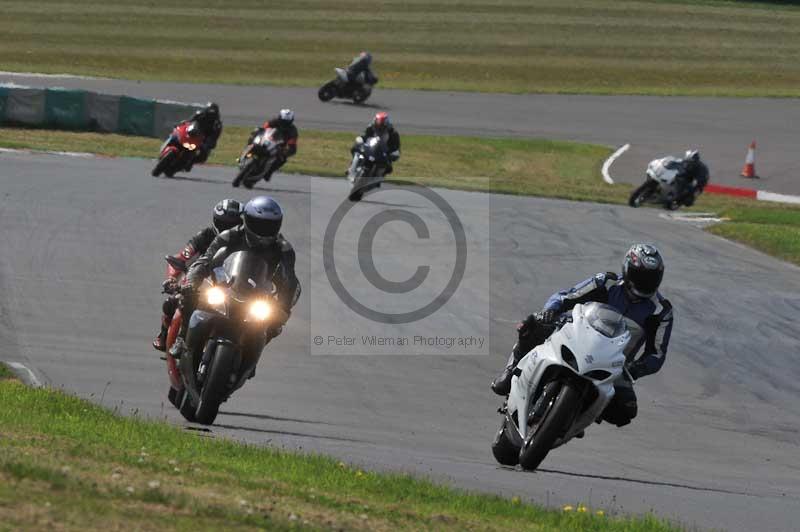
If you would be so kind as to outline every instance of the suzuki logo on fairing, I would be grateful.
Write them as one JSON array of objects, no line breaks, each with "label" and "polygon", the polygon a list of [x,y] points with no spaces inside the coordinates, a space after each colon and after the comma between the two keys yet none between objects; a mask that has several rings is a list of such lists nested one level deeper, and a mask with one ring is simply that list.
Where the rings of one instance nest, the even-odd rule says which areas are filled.
[{"label": "suzuki logo on fairing", "polygon": [[585,362],[588,364],[592,364],[594,361],[594,357],[593,359],[592,355],[586,355],[585,358]]}]

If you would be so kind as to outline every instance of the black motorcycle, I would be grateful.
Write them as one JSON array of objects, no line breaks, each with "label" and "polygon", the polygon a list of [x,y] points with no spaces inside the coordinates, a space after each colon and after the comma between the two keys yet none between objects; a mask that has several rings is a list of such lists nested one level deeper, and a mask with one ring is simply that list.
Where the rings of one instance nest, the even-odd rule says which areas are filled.
[{"label": "black motorcycle", "polygon": [[349,199],[354,202],[361,200],[364,194],[370,190],[380,187],[390,163],[387,145],[377,135],[364,140],[358,137],[354,154],[354,159],[348,172],[348,180],[352,183]]},{"label": "black motorcycle", "polygon": [[288,317],[277,301],[272,280],[274,273],[260,255],[252,251],[247,250],[236,252],[227,257],[222,266],[215,269],[213,275],[200,291],[200,301],[191,317],[186,339],[187,350],[180,359],[179,366],[186,391],[178,408],[187,420],[207,425],[213,423],[221,405],[253,375],[263,349]]},{"label": "black motorcycle", "polygon": [[318,96],[321,101],[326,102],[334,98],[350,99],[357,104],[362,103],[368,99],[371,94],[373,86],[377,83],[378,79],[372,76],[362,82],[351,82],[345,69],[340,68],[336,68],[337,76],[336,78],[328,82],[319,89]]},{"label": "black motorcycle", "polygon": [[278,129],[269,128],[257,134],[245,149],[239,159],[239,170],[232,184],[235,188],[242,184],[250,190],[262,178],[269,181],[274,170],[275,164],[285,144],[285,140]]}]

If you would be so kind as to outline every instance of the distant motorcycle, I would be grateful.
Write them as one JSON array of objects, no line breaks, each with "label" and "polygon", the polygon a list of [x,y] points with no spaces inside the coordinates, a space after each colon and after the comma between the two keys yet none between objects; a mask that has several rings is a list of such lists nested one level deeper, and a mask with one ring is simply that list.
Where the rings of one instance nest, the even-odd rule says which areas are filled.
[{"label": "distant motorcycle", "polygon": [[188,421],[209,425],[216,419],[220,406],[253,375],[263,349],[271,338],[276,327],[285,322],[288,316],[277,303],[272,277],[274,273],[258,253],[247,250],[231,254],[202,287],[197,308],[192,315],[186,337],[187,350],[177,363],[169,352],[177,337],[181,320],[180,309],[173,318],[167,338],[167,363],[170,380],[169,400]]},{"label": "distant motorcycle", "polygon": [[362,103],[368,99],[371,94],[373,86],[379,81],[374,76],[366,80],[362,83],[356,82],[351,82],[348,77],[346,70],[341,68],[336,68],[337,77],[321,87],[318,92],[318,96],[321,101],[326,102],[334,98],[350,99],[357,104]]},{"label": "distant motorcycle", "polygon": [[269,128],[256,135],[253,140],[245,149],[239,159],[239,170],[232,184],[235,188],[242,184],[250,190],[262,178],[269,182],[272,175],[274,164],[285,146],[285,141],[278,129]]},{"label": "distant motorcycle", "polygon": [[636,208],[645,203],[659,204],[670,210],[677,210],[681,205],[690,206],[694,204],[699,192],[684,193],[684,189],[696,190],[694,182],[686,183],[680,175],[684,170],[684,160],[669,156],[660,159],[656,159],[650,162],[647,168],[645,182],[634,190],[629,197],[629,206]]},{"label": "distant motorcycle", "polygon": [[624,349],[631,337],[624,318],[618,311],[608,305],[592,302],[587,304],[577,304],[565,318],[563,325],[542,344],[534,348],[521,359],[512,378],[511,391],[502,409],[503,422],[492,444],[493,455],[500,464],[511,466],[519,464],[525,469],[532,470],[537,468],[549,452],[574,437],[582,437],[585,429],[597,420],[614,395],[614,382],[623,375],[625,360]]},{"label": "distant motorcycle", "polygon": [[365,193],[372,189],[380,187],[387,169],[390,162],[387,145],[379,136],[373,136],[365,140],[360,137],[357,138],[353,164],[348,171],[348,179],[351,184],[351,190],[348,198],[353,202],[360,201]]},{"label": "distant motorcycle", "polygon": [[200,148],[205,140],[205,136],[196,121],[186,121],[177,125],[162,145],[158,162],[151,172],[153,177],[157,177],[162,173],[171,178],[179,171],[188,171],[192,163],[197,156]]}]

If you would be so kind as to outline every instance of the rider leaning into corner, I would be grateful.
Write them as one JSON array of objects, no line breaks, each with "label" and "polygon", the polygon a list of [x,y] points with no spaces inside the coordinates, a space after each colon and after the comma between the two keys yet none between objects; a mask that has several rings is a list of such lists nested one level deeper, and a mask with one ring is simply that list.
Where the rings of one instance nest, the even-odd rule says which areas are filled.
[{"label": "rider leaning into corner", "polygon": [[683,160],[682,158],[683,170],[675,177],[678,182],[678,201],[688,207],[693,205],[695,200],[703,191],[709,180],[709,170],[707,165],[702,161],[698,150],[691,149],[686,151]]},{"label": "rider leaning into corner", "polygon": [[389,159],[384,176],[392,173],[393,169],[392,163],[400,159],[400,137],[393,125],[387,112],[378,112],[369,124],[362,135],[356,138],[351,150],[352,161],[351,166],[346,175],[353,171],[357,162],[355,156],[358,146],[371,137],[375,136],[379,136],[382,142],[386,144],[388,152]]},{"label": "rider leaning into corner", "polygon": [[370,69],[372,58],[370,52],[362,51],[359,55],[354,58],[350,64],[345,70],[349,83],[355,83],[361,85],[375,85],[378,81],[377,77]]},{"label": "rider leaning into corner", "polygon": [[[631,333],[631,339],[625,350],[627,371],[615,383],[615,395],[599,418],[620,427],[629,424],[637,414],[637,401],[632,381],[659,371],[665,360],[673,324],[673,313],[671,304],[658,291],[664,272],[664,263],[659,251],[650,244],[634,244],[625,255],[622,267],[622,278],[611,272],[599,273],[568,290],[558,292],[550,297],[539,314],[530,316],[517,326],[519,338],[513,349],[506,368],[492,383],[492,390],[499,395],[509,395],[512,377],[520,359],[532,349],[543,342],[559,325],[561,315],[580,303],[593,302],[605,303],[613,307],[625,317]],[[637,359],[636,354],[643,347],[643,354]]]},{"label": "rider leaning into corner", "polygon": [[201,164],[206,162],[210,153],[216,146],[223,128],[217,103],[209,102],[206,107],[195,112],[193,116],[188,121],[195,121],[200,128],[205,138],[203,144],[199,147],[199,152],[190,165],[190,170],[192,165],[196,163]]},{"label": "rider leaning into corner", "polygon": [[171,321],[179,302],[178,293],[180,289],[180,278],[192,260],[205,252],[217,235],[240,224],[242,211],[242,203],[232,199],[225,199],[215,205],[213,212],[212,224],[202,229],[192,237],[180,251],[171,257],[187,266],[181,271],[177,270],[170,265],[167,266],[167,276],[162,285],[163,293],[167,294],[162,306],[162,315],[160,331],[154,339],[152,345],[156,350],[165,351],[167,334]]},{"label": "rider leaning into corner", "polygon": [[[287,319],[301,292],[300,284],[295,273],[295,252],[292,246],[280,232],[284,214],[279,204],[270,196],[259,196],[248,201],[243,210],[241,225],[220,233],[209,246],[203,255],[192,264],[186,277],[186,282],[182,289],[183,321],[179,335],[170,351],[171,355],[177,359],[186,351],[185,336],[191,315],[196,305],[198,290],[205,278],[230,255],[238,251],[249,250],[259,253],[275,273],[272,280],[277,290],[277,302],[285,312]],[[268,333],[267,342],[281,333],[284,323],[277,323]]]},{"label": "rider leaning into corner", "polygon": [[272,128],[277,130],[285,140],[284,150],[278,156],[272,168],[268,172],[268,176],[282,167],[287,162],[288,158],[296,154],[299,134],[294,122],[295,114],[291,109],[281,109],[279,114],[266,120],[260,128],[255,128],[251,133],[248,141],[248,145],[252,143],[256,136],[268,128]]}]

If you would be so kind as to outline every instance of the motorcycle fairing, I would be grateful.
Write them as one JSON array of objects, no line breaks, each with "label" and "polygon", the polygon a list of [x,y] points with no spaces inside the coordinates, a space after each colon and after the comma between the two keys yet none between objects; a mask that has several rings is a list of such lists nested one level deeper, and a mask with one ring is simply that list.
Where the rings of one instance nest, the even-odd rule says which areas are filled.
[{"label": "motorcycle fairing", "polygon": [[[580,378],[588,380],[597,390],[597,395],[592,404],[581,413],[563,439],[565,441],[590,424],[597,418],[614,395],[614,381],[622,374],[625,361],[624,348],[630,339],[630,332],[625,328],[621,334],[611,338],[602,333],[589,322],[592,307],[607,307],[597,303],[575,305],[572,312],[572,319],[568,321],[542,344],[534,348],[522,358],[512,379],[511,388],[507,403],[507,415],[519,438],[524,441],[527,435],[527,420],[533,396],[541,387],[543,377],[551,371],[565,371]],[[584,375],[594,370],[608,371],[611,375],[601,380],[592,379]],[[564,358],[562,347],[571,353],[577,366],[577,371]],[[513,423],[514,412],[519,423]]]}]

